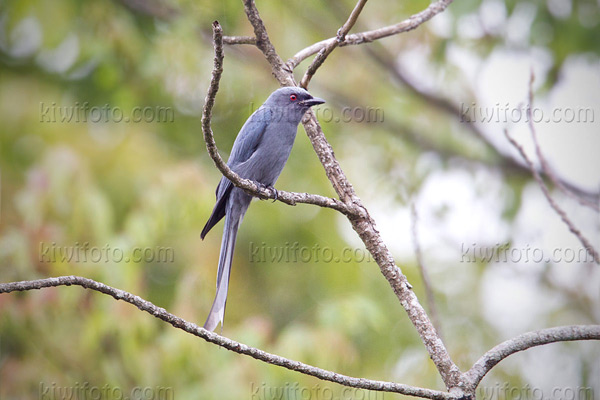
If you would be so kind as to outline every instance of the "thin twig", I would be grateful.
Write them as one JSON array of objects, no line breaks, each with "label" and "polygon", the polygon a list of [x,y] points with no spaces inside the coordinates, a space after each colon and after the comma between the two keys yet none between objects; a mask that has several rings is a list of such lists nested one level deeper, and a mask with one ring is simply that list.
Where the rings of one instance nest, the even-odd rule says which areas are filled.
[{"label": "thin twig", "polygon": [[256,38],[251,36],[223,36],[223,43],[227,45],[234,45],[245,44],[256,45]]},{"label": "thin twig", "polygon": [[319,67],[322,65],[325,60],[334,49],[345,40],[346,36],[357,20],[367,0],[359,0],[347,20],[339,30],[337,31],[336,40],[330,41],[324,48],[319,51],[317,55],[309,66],[300,83],[300,86],[306,89],[311,79],[314,75]]},{"label": "thin twig", "polygon": [[[375,221],[369,215],[340,166],[313,112],[309,110],[303,121],[303,125],[316,153],[325,170],[327,176],[342,202],[364,210],[364,214],[360,216],[354,215],[348,215],[348,219],[368,250],[372,254],[384,276],[392,288],[416,329],[429,355],[439,372],[447,388],[458,393],[463,391],[464,383],[460,370],[454,363],[425,311],[412,290],[409,282],[395,262],[391,253],[383,241],[376,227]],[[292,69],[284,67],[272,44],[269,39],[266,29],[253,0],[244,0],[245,10],[249,21],[252,25],[257,38],[257,46],[263,53],[271,65],[273,74],[282,86],[295,84],[292,74]]]},{"label": "thin twig", "polygon": [[540,187],[549,204],[561,218],[562,220],[573,234],[577,237],[583,246],[589,253],[597,264],[600,264],[600,257],[597,251],[567,216],[564,210],[555,202],[550,193],[548,188],[537,169],[531,160],[530,160],[522,146],[511,137],[505,128],[504,134],[512,145],[517,149],[529,168],[534,178]]},{"label": "thin twig", "polygon": [[533,84],[535,76],[532,68],[530,74],[529,91],[528,95],[529,99],[529,106],[527,109],[528,122],[537,157],[538,157],[542,171],[562,193],[578,202],[581,205],[590,208],[596,212],[600,212],[600,205],[589,201],[579,196],[567,189],[561,181],[555,174],[553,170],[549,165],[541,150],[538,142],[532,114],[533,100]]},{"label": "thin twig", "polygon": [[441,324],[433,291],[431,281],[424,262],[418,236],[418,231],[417,227],[418,223],[418,215],[415,203],[411,201],[411,211],[412,221],[411,230],[415,252],[418,266],[425,290],[428,308],[431,315],[432,321],[439,335],[443,339]]},{"label": "thin twig", "polygon": [[255,359],[328,381],[351,387],[377,391],[391,392],[431,399],[448,400],[457,399],[454,395],[444,392],[391,382],[372,380],[352,377],[319,368],[260,350],[216,334],[174,315],[146,300],[130,293],[87,278],[76,276],[61,276],[52,278],[8,283],[0,283],[0,293],[6,293],[39,289],[51,287],[76,285],[111,296],[117,300],[122,300],[129,303],[178,329],[182,330],[233,352],[249,356]]},{"label": "thin twig", "polygon": [[[390,134],[402,141],[407,141],[423,152],[435,152],[444,161],[462,159],[471,167],[476,168],[496,169],[500,168],[507,174],[513,176],[531,177],[531,171],[521,163],[517,162],[514,157],[496,153],[490,154],[486,151],[474,153],[464,151],[460,152],[434,138],[424,134],[410,125],[407,121],[398,121],[383,114],[382,110],[381,118],[374,114],[373,122],[377,122],[378,128],[386,131]],[[326,83],[322,83],[319,88],[326,91],[328,103],[333,106],[348,109],[359,109],[368,110],[367,106],[356,99],[357,94],[351,88],[342,92],[332,87],[328,87]],[[494,148],[490,147],[490,152],[495,152]],[[371,46],[364,46],[365,50]]]},{"label": "thin twig", "polygon": [[[407,19],[396,24],[364,32],[347,35],[343,42],[339,43],[339,47],[350,45],[356,45],[371,42],[383,38],[412,30],[446,9],[451,4],[453,0],[438,0],[422,11],[413,15]],[[288,68],[292,70],[299,65],[302,61],[326,47],[333,41],[337,41],[337,37],[333,37],[316,43],[300,51],[287,61]]]},{"label": "thin twig", "polygon": [[[470,112],[475,109],[470,107],[463,108],[437,92],[428,90],[419,85],[412,80],[398,64],[393,61],[394,57],[382,44],[377,51],[372,45],[363,47],[370,57],[387,71],[393,79],[397,81],[415,95],[423,99],[429,105],[431,105],[444,112],[455,117],[485,146],[485,150],[494,156],[500,158],[505,168],[513,169],[522,172],[530,173],[528,167],[518,162],[513,158],[502,153],[491,143],[482,129],[477,122],[477,117],[475,112]],[[600,201],[600,194],[585,190],[577,187],[571,183],[559,178],[555,177],[556,181],[558,185],[564,187],[571,192],[579,199],[588,204],[593,204]]]},{"label": "thin twig", "polygon": [[564,326],[544,329],[537,331],[525,333],[504,342],[496,346],[484,354],[473,366],[466,374],[474,390],[489,371],[501,361],[512,354],[538,346],[563,341],[592,340],[600,340],[600,325],[574,325],[572,326]]},{"label": "thin twig", "polygon": [[214,65],[202,115],[202,129],[208,153],[221,173],[231,181],[236,186],[246,191],[250,194],[264,199],[277,197],[277,200],[289,205],[294,205],[298,203],[311,204],[334,209],[346,215],[361,214],[362,210],[360,208],[345,204],[339,200],[313,194],[281,191],[277,191],[277,195],[270,189],[259,186],[251,180],[241,178],[238,174],[231,170],[221,157],[215,142],[211,126],[212,111],[219,86],[220,78],[223,71],[223,61],[224,55],[223,51],[222,28],[216,20],[213,24],[213,37],[215,54],[214,61]]}]

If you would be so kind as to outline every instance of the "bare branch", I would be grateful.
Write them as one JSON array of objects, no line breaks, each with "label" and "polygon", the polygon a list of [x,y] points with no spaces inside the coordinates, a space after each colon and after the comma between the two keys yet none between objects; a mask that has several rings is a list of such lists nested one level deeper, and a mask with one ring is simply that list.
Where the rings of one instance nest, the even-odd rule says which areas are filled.
[{"label": "bare branch", "polygon": [[301,81],[300,86],[304,88],[307,88],[310,81],[319,67],[320,67],[331,52],[341,43],[345,40],[347,34],[354,25],[367,1],[368,0],[359,0],[344,25],[337,31],[336,40],[331,41],[322,49],[321,49],[308,68]]},{"label": "bare branch", "polygon": [[291,70],[287,71],[284,67],[284,63],[276,51],[270,40],[262,19],[261,19],[255,4],[254,0],[243,0],[245,12],[249,21],[253,27],[256,38],[256,46],[262,51],[272,68],[272,73],[282,86],[297,86],[291,74]]},{"label": "bare branch", "polygon": [[[460,159],[464,160],[470,167],[491,169],[500,168],[506,173],[512,176],[517,174],[530,178],[531,174],[528,168],[521,164],[516,162],[514,158],[509,156],[503,156],[497,153],[487,154],[487,152],[474,152],[460,151],[439,141],[415,129],[406,121],[398,121],[393,118],[385,117],[377,121],[378,127],[388,132],[403,141],[407,141],[410,145],[414,146],[424,152],[434,152],[441,157],[444,161]],[[341,92],[334,88],[328,86],[327,83],[321,83],[320,88],[326,89],[328,102],[334,106],[345,107],[348,109],[367,109],[369,108],[355,98],[356,94],[353,90],[346,90]],[[364,46],[365,50],[371,46]]]},{"label": "bare branch", "polygon": [[414,201],[411,204],[411,209],[412,223],[411,230],[418,266],[425,290],[428,308],[431,315],[432,322],[441,338],[443,338],[439,316],[430,278],[424,263],[420,245],[419,243],[417,226],[418,224],[418,215]]},{"label": "bare branch", "polygon": [[[573,222],[568,217],[565,211],[560,208],[550,195],[548,187],[544,183],[532,162],[528,160],[526,154],[521,146],[516,146],[528,165],[549,203],[565,223],[569,229],[580,241],[586,249],[593,257],[596,263],[600,264],[600,257],[597,251],[591,244],[575,226]],[[533,91],[534,73],[531,69],[529,87],[529,107],[527,107],[528,124],[535,147],[537,155],[539,159],[543,170],[545,171],[549,170],[537,141],[537,137],[532,114],[533,98]],[[507,131],[504,132],[514,146],[516,142],[509,137]]]},{"label": "bare branch", "polygon": [[[343,203],[365,210],[362,215],[348,215],[348,219],[368,250],[373,256],[385,277],[404,308],[424,344],[429,355],[434,363],[447,387],[453,391],[462,392],[464,385],[461,372],[451,359],[442,341],[436,331],[427,314],[419,302],[408,281],[394,261],[393,256],[381,238],[374,221],[370,216],[345,175],[313,112],[309,110],[303,120],[303,125],[316,153],[325,170],[327,176]],[[270,41],[262,20],[253,0],[244,0],[245,11],[258,39],[257,46],[264,54],[271,66],[273,74],[282,86],[295,84],[290,67],[285,69],[273,46]]]},{"label": "bare branch", "polygon": [[[359,33],[347,35],[343,42],[339,43],[339,47],[350,45],[356,45],[371,42],[383,38],[416,29],[420,25],[427,21],[447,8],[451,4],[453,0],[438,0],[422,11],[397,24]],[[317,53],[334,41],[338,41],[336,36],[316,43],[300,51],[287,61],[288,68],[292,70],[300,64],[304,60],[312,55]]]},{"label": "bare branch", "polygon": [[264,199],[268,198],[277,199],[286,204],[291,205],[302,203],[317,205],[323,207],[334,209],[346,215],[359,215],[363,212],[360,208],[345,204],[341,201],[323,196],[305,193],[299,193],[280,191],[276,194],[270,189],[260,186],[256,183],[250,180],[242,178],[230,169],[226,163],[221,158],[216,145],[211,127],[212,110],[219,87],[220,78],[223,71],[223,51],[222,28],[216,20],[213,24],[213,37],[215,53],[214,64],[211,80],[205,101],[202,118],[202,129],[208,152],[217,167],[225,177],[227,177],[234,185],[243,189],[250,194]]},{"label": "bare branch", "polygon": [[579,204],[587,207],[597,212],[600,212],[600,205],[589,201],[567,189],[563,183],[557,177],[545,158],[539,145],[532,115],[533,97],[533,91],[534,73],[532,68],[530,74],[529,91],[528,95],[529,99],[529,107],[527,108],[528,122],[532,139],[534,143],[536,154],[540,162],[541,168],[544,173],[562,193],[578,202]]},{"label": "bare branch", "polygon": [[193,323],[174,315],[146,300],[130,293],[87,278],[76,276],[62,276],[58,277],[35,280],[6,283],[0,283],[0,293],[8,293],[18,291],[25,291],[52,287],[77,285],[89,289],[111,296],[117,300],[122,300],[129,303],[163,321],[168,323],[174,327],[231,351],[248,356],[261,361],[324,380],[355,388],[396,393],[424,398],[440,400],[453,400],[457,397],[449,393],[401,384],[392,382],[380,381],[352,377],[319,368],[257,349],[206,330]]},{"label": "bare branch", "polygon": [[[364,49],[373,59],[389,72],[392,77],[417,96],[422,98],[428,105],[432,105],[441,110],[459,119],[475,137],[481,140],[487,150],[493,155],[502,159],[502,168],[520,172],[530,173],[529,168],[507,155],[501,153],[487,138],[483,130],[457,105],[448,99],[438,94],[424,89],[415,84],[399,66],[393,62],[393,58],[389,51],[380,45],[381,50],[377,51],[371,46],[365,46]],[[588,204],[593,204],[592,201],[600,201],[600,196],[598,193],[587,192],[580,188],[576,187],[570,183],[555,177],[557,185],[564,187],[580,200]]]},{"label": "bare branch", "polygon": [[229,45],[247,44],[256,45],[256,38],[251,36],[223,36],[223,43]]},{"label": "bare branch", "polygon": [[597,264],[600,264],[600,256],[596,250],[567,216],[565,212],[554,200],[551,196],[548,188],[532,161],[530,160],[522,146],[515,141],[509,134],[507,130],[504,130],[505,135],[511,144],[517,149],[528,166],[534,178],[540,187],[549,204],[561,218],[562,220],[573,234],[577,237],[586,250],[591,254]]},{"label": "bare branch", "polygon": [[470,381],[474,390],[489,371],[501,361],[512,354],[538,346],[563,341],[592,340],[600,340],[600,325],[575,325],[550,328],[537,331],[525,333],[504,342],[496,346],[484,354],[473,366],[466,374]]}]

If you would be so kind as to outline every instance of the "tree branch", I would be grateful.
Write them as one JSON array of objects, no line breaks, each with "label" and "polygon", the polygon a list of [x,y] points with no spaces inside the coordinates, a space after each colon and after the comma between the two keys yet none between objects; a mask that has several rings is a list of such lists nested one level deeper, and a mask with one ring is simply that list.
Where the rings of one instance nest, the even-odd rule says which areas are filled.
[{"label": "tree branch", "polygon": [[335,40],[331,41],[322,49],[321,49],[308,68],[301,81],[300,86],[304,88],[307,88],[310,81],[319,67],[320,67],[331,52],[341,43],[345,40],[347,34],[353,26],[358,18],[367,0],[359,0],[347,20],[337,32]]},{"label": "tree branch", "polygon": [[[428,105],[432,105],[450,115],[459,119],[475,137],[479,139],[488,151],[502,160],[503,168],[528,173],[530,172],[528,166],[522,164],[510,156],[501,153],[487,138],[484,131],[477,125],[475,120],[471,120],[469,116],[460,107],[445,97],[422,88],[409,78],[405,72],[393,61],[393,57],[385,47],[381,46],[381,50],[378,51],[369,46],[363,47],[370,57],[387,71],[391,77],[400,83],[416,96],[422,98]],[[570,183],[555,177],[557,185],[564,187],[572,193],[576,197],[587,204],[593,204],[592,201],[598,201],[600,197],[599,193],[586,192],[585,190],[576,187]],[[593,209],[598,209],[596,205]],[[553,181],[552,176],[549,176]]]},{"label": "tree branch", "polygon": [[[338,43],[340,47],[350,45],[356,45],[371,42],[386,37],[413,30],[436,15],[443,11],[451,4],[453,0],[438,0],[422,11],[397,24],[359,33],[347,35],[343,42]],[[328,46],[333,42],[337,41],[337,37],[333,37],[316,43],[300,51],[287,61],[286,66],[291,70],[298,66],[301,62],[312,55],[317,53]]]},{"label": "tree branch", "polygon": [[[584,236],[575,226],[573,222],[569,219],[565,211],[561,209],[551,196],[548,188],[542,179],[539,173],[531,161],[527,159],[526,154],[521,146],[517,146],[517,148],[529,167],[550,205],[557,213],[570,230],[579,240],[586,249],[593,257],[596,263],[600,265],[600,256],[598,252]],[[532,113],[533,99],[533,91],[534,73],[531,69],[528,95],[529,97],[529,107],[527,107],[527,112],[529,129],[535,146],[536,153],[539,159],[543,171],[548,171],[549,169],[543,156],[537,141],[537,137]],[[517,143],[508,136],[508,132],[505,130],[505,134],[513,146]]]},{"label": "tree branch", "polygon": [[256,37],[248,36],[223,36],[223,43],[229,45],[247,44],[256,45]]},{"label": "tree branch", "polygon": [[290,76],[291,71],[290,69],[286,75],[283,61],[277,53],[269,38],[267,31],[256,7],[254,0],[243,0],[245,12],[249,21],[253,27],[256,39],[256,45],[265,56],[272,68],[272,73],[282,86],[297,86],[292,76]]},{"label": "tree branch", "polygon": [[[240,188],[252,195],[263,199],[270,198],[275,199],[276,195],[273,191],[267,188],[260,186],[254,181],[242,178],[228,167],[229,166],[222,160],[215,142],[211,126],[212,111],[219,86],[220,78],[223,71],[223,57],[224,59],[222,28],[216,20],[213,24],[213,37],[215,54],[214,61],[214,65],[202,115],[202,129],[208,152],[217,167],[225,177],[229,179],[235,186]],[[346,215],[359,215],[363,212],[360,208],[345,204],[339,200],[313,194],[277,191],[277,200],[289,205],[295,205],[298,203],[303,203],[317,205],[323,207],[334,209]]]},{"label": "tree branch", "polygon": [[557,188],[567,196],[577,201],[581,205],[590,208],[596,212],[600,212],[600,205],[592,203],[584,198],[579,196],[567,189],[563,183],[557,177],[545,158],[539,145],[532,115],[531,107],[533,106],[533,91],[534,73],[532,68],[530,73],[529,92],[528,91],[529,105],[527,109],[528,123],[538,159],[540,160],[541,169]]},{"label": "tree branch", "polygon": [[36,280],[5,283],[0,283],[0,293],[6,293],[39,289],[52,287],[77,285],[89,289],[111,296],[117,300],[122,300],[129,303],[163,321],[168,323],[174,327],[231,351],[248,356],[261,361],[328,381],[351,387],[377,391],[392,392],[412,396],[438,400],[453,400],[457,397],[449,393],[401,384],[392,382],[380,381],[352,377],[319,368],[260,350],[216,334],[174,315],[146,300],[130,293],[87,278],[76,276],[61,276],[57,277]]},{"label": "tree branch", "polygon": [[[381,238],[374,221],[370,216],[342,170],[312,110],[309,110],[303,120],[303,125],[316,153],[325,170],[327,176],[342,202],[349,206],[357,207],[365,211],[362,215],[347,215],[352,226],[376,261],[382,273],[392,288],[416,329],[438,371],[448,389],[461,392],[464,385],[461,372],[451,359],[442,341],[436,331],[427,314],[419,302],[408,281],[394,261],[393,256]],[[269,38],[264,25],[253,0],[244,0],[245,9],[249,21],[253,26],[257,39],[257,46],[263,53],[271,65],[272,73],[282,86],[295,84],[292,74],[292,69],[284,67]],[[440,0],[440,2],[449,4],[451,0]],[[425,20],[412,26],[412,30]]]},{"label": "tree branch", "polygon": [[[565,212],[554,200],[551,196],[549,190],[532,161],[530,160],[522,146],[511,137],[505,128],[504,134],[512,145],[517,149],[529,168],[535,180],[540,187],[549,204],[561,218],[562,221],[566,224],[569,229],[579,240],[583,246],[592,256],[595,263],[600,264],[600,257],[598,253],[587,239],[568,217]],[[529,127],[533,130],[533,125]]]},{"label": "tree branch", "polygon": [[529,349],[537,346],[564,341],[591,340],[600,340],[600,325],[576,325],[572,326],[564,326],[544,329],[537,331],[525,333],[504,342],[496,346],[484,354],[473,366],[466,374],[474,390],[489,371],[502,360],[515,353]]}]

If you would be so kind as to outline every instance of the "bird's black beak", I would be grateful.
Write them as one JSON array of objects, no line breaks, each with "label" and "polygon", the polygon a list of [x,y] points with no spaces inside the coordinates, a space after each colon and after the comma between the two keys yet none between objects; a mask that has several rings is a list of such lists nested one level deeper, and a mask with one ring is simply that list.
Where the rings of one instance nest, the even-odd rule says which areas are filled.
[{"label": "bird's black beak", "polygon": [[325,100],[322,99],[317,97],[312,97],[314,98],[307,99],[302,101],[302,104],[308,106],[308,107],[312,107],[312,106],[325,103]]}]

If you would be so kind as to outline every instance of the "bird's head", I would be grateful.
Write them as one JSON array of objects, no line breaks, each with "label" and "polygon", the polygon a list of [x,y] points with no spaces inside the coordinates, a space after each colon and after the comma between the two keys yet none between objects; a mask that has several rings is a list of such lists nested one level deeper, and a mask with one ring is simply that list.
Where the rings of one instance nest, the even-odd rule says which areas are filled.
[{"label": "bird's head", "polygon": [[[300,117],[312,106],[325,103],[325,100],[313,96],[307,91],[299,87],[283,87],[273,92],[266,101],[264,105],[272,108],[276,108],[289,115],[295,115],[300,114]],[[292,114],[288,114],[291,110]]]}]

